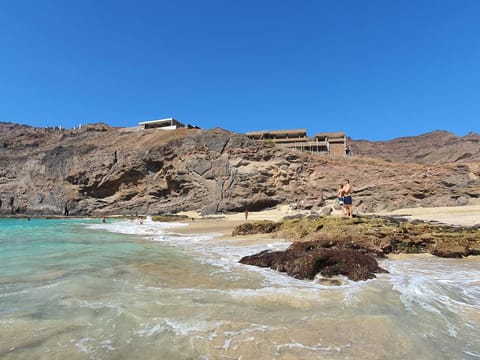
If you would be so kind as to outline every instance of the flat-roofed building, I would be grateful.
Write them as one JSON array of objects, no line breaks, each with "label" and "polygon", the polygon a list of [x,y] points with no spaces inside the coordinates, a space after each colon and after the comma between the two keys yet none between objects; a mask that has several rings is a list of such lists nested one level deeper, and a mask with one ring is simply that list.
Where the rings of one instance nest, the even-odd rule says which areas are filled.
[{"label": "flat-roofed building", "polygon": [[292,141],[305,138],[307,135],[306,129],[291,129],[289,130],[282,130],[264,131],[260,131],[248,132],[246,135],[250,138],[257,140],[264,140],[268,139],[275,140],[279,140],[286,139]]},{"label": "flat-roofed building", "polygon": [[314,140],[326,143],[328,148],[328,153],[335,157],[340,157],[346,155],[346,137],[344,132],[326,132],[315,134]]},{"label": "flat-roofed building", "polygon": [[184,124],[172,117],[173,118],[169,118],[140,122],[139,125],[145,129],[152,129],[173,130],[179,128],[184,128],[185,126]]},{"label": "flat-roofed building", "polygon": [[308,137],[306,129],[292,129],[288,130],[260,131],[256,131],[245,133],[250,138],[259,141],[271,141],[276,145],[297,150],[309,152],[317,152],[330,154],[333,156],[344,156],[346,153],[346,138],[344,132],[333,132],[316,134],[314,138]]}]

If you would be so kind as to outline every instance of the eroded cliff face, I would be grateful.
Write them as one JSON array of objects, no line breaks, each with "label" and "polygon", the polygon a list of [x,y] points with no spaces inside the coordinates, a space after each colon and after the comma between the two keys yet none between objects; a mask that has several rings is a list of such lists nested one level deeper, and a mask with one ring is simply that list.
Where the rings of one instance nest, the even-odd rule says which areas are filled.
[{"label": "eroded cliff face", "polygon": [[219,129],[206,130],[182,129],[171,131],[154,130],[138,131],[109,127],[103,124],[92,125],[75,130],[40,129],[11,124],[0,123],[0,214],[10,214],[12,197],[14,211],[29,214],[62,214],[66,204],[71,215],[120,214],[159,214],[190,210],[200,211],[204,214],[223,212],[264,209],[279,204],[295,204],[309,208],[322,206],[325,200],[334,199],[336,190],[344,178],[349,178],[354,186],[354,206],[360,211],[373,211],[413,206],[442,206],[467,204],[480,196],[480,170],[478,164],[447,164],[437,165],[403,164],[358,157],[337,160],[315,154],[293,152],[255,142],[242,135]]},{"label": "eroded cliff face", "polygon": [[357,155],[382,158],[381,159],[399,162],[411,162],[427,164],[462,163],[472,163],[480,161],[480,135],[473,132],[461,137],[449,132],[437,130],[418,136],[403,137],[387,141],[372,142],[364,140],[350,141],[352,151]]}]

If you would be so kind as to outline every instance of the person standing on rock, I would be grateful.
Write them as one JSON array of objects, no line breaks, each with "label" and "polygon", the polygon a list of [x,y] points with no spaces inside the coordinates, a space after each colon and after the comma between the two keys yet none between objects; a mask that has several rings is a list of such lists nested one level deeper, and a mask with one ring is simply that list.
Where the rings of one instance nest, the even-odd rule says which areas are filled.
[{"label": "person standing on rock", "polygon": [[345,216],[346,214],[346,210],[344,204],[344,197],[343,184],[341,184],[336,194],[338,203],[341,207],[342,211],[343,212]]},{"label": "person standing on rock", "polygon": [[352,192],[353,190],[351,185],[349,179],[345,179],[345,181],[343,187],[344,204],[345,214],[347,216],[351,219],[353,215],[352,212]]}]

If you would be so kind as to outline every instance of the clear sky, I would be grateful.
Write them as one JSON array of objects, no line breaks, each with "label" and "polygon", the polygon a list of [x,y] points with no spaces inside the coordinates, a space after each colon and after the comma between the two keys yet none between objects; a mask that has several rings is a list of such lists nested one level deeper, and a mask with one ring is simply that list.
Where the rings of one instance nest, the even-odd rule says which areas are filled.
[{"label": "clear sky", "polygon": [[237,132],[306,128],[309,135],[325,131],[344,131],[354,139],[384,140],[438,130],[447,130],[462,136],[471,131],[480,133],[480,0],[474,0],[218,0],[127,1],[117,0],[0,0],[0,120],[36,126],[61,126],[70,128],[80,124],[103,122],[113,126],[135,126],[141,121],[170,117],[205,128],[219,127]]}]

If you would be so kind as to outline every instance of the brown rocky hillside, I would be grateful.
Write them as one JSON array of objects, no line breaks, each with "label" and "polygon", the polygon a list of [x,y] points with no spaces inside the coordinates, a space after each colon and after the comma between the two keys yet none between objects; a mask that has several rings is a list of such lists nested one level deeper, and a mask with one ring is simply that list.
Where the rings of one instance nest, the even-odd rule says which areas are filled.
[{"label": "brown rocky hillside", "polygon": [[335,191],[344,178],[350,178],[354,188],[354,206],[357,211],[364,212],[415,206],[434,206],[461,205],[477,200],[480,196],[480,167],[478,163],[421,164],[417,163],[398,163],[393,156],[386,156],[387,161],[357,155],[347,159],[334,159],[316,154],[293,152],[255,142],[242,135],[219,129],[205,130],[183,129],[172,131],[151,130],[135,131],[99,124],[86,126],[79,130],[65,130],[36,128],[0,122],[0,214],[9,215],[11,200],[15,212],[29,214],[62,214],[66,203],[71,215],[130,214],[152,214],[173,213],[185,210],[197,210],[205,214],[224,212],[262,209],[279,204],[295,204],[314,209],[321,207],[325,200],[334,200]]},{"label": "brown rocky hillside", "polygon": [[376,142],[361,140],[350,140],[353,153],[358,155],[379,158],[389,161],[412,162],[427,164],[457,163],[480,162],[480,135],[472,132],[463,137],[444,131],[435,131],[419,136],[403,137],[388,141]]}]

